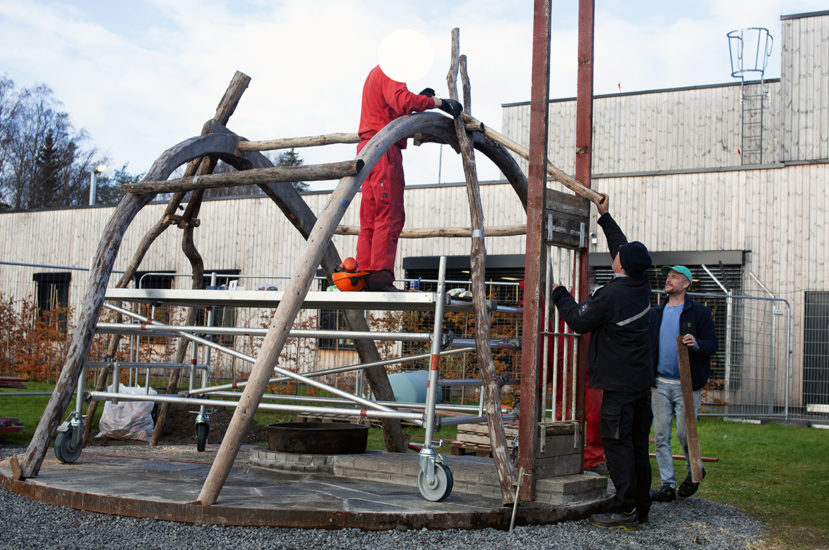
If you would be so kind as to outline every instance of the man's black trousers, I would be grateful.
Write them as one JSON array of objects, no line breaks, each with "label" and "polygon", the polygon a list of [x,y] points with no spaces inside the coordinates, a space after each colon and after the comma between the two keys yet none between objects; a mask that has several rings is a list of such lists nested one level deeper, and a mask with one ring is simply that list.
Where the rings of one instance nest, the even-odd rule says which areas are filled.
[{"label": "man's black trousers", "polygon": [[651,503],[650,499],[651,469],[648,453],[648,439],[652,421],[651,396],[649,390],[638,392],[617,392],[604,390],[601,408],[601,437],[609,471],[617,492],[611,503],[611,512],[629,512],[636,506],[640,517],[647,516]]}]

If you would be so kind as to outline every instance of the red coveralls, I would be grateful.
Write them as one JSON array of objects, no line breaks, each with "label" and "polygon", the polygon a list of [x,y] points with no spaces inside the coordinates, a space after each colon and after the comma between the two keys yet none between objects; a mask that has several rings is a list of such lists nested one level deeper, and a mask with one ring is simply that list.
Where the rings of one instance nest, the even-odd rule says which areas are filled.
[{"label": "red coveralls", "polygon": [[[390,147],[363,182],[360,212],[360,231],[357,244],[356,258],[359,271],[374,271],[383,269],[394,270],[398,237],[404,225],[405,218],[403,194],[405,182],[402,161],[402,149],[406,147],[406,138]],[[434,108],[435,102],[433,98],[411,93],[404,83],[394,81],[384,74],[378,64],[369,74],[363,87],[361,115],[358,133],[361,139],[357,147],[358,153],[375,134],[391,121],[401,116]]]}]

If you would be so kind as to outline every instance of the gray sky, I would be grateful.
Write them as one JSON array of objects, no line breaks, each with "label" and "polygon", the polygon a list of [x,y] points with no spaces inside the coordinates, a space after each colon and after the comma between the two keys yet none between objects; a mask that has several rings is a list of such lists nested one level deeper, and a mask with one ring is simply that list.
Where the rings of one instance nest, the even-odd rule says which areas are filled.
[{"label": "gray sky", "polygon": [[[21,87],[43,83],[51,87],[76,127],[86,129],[100,151],[110,157],[112,168],[128,163],[129,172],[144,172],[165,149],[197,133],[210,116],[236,69],[253,77],[229,128],[252,140],[356,131],[363,78],[377,62],[377,45],[389,31],[407,27],[427,35],[434,47],[434,65],[427,77],[408,85],[415,92],[429,85],[445,97],[451,29],[459,26],[461,51],[468,56],[474,116],[497,130],[501,127],[501,103],[529,100],[533,1],[465,0],[426,3],[397,0],[77,0],[0,0],[0,71]],[[595,61],[595,94],[604,94],[732,81],[726,32],[749,26],[767,26],[776,40],[766,76],[772,79],[780,75],[780,15],[826,10],[825,0],[662,0],[600,0],[596,2]],[[551,98],[575,96],[576,89],[577,0],[553,0]],[[439,148],[432,144],[403,153],[408,184],[431,183],[437,181]],[[353,158],[353,145],[300,150],[307,164]],[[460,159],[446,148],[443,155],[442,182],[463,180]],[[497,178],[497,170],[486,160],[479,161],[479,177],[483,180]]]}]

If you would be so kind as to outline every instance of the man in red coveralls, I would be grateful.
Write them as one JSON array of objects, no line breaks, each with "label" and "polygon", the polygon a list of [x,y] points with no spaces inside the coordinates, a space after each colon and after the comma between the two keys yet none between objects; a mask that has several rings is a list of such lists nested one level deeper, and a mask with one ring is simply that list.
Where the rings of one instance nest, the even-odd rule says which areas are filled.
[{"label": "man in red coveralls", "polygon": [[[397,290],[392,284],[394,279],[393,272],[399,235],[404,225],[405,217],[403,200],[405,183],[402,162],[402,151],[406,146],[406,138],[390,147],[363,182],[360,212],[360,232],[358,237],[356,258],[358,270],[372,272],[367,280],[368,290]],[[357,147],[358,153],[379,130],[398,117],[435,108],[439,108],[454,117],[460,116],[463,107],[455,100],[434,98],[434,90],[427,88],[417,95],[408,90],[405,83],[393,80],[386,75],[379,65],[371,70],[364,84],[359,129],[360,142]]]}]

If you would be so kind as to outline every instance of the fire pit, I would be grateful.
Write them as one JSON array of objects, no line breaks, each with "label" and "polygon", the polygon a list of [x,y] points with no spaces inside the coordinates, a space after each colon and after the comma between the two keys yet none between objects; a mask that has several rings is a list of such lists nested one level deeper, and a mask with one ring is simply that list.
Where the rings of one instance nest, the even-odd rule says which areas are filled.
[{"label": "fire pit", "polygon": [[268,450],[290,453],[323,454],[356,454],[365,452],[367,444],[367,436],[369,427],[365,425],[330,422],[326,423],[311,422],[285,423],[268,425]]}]

